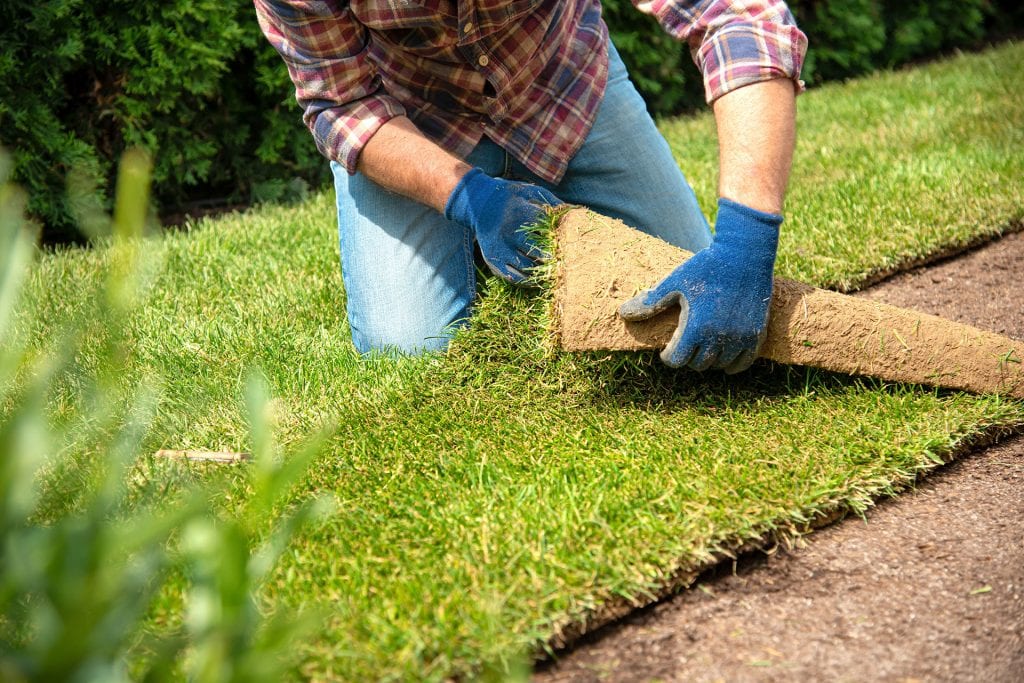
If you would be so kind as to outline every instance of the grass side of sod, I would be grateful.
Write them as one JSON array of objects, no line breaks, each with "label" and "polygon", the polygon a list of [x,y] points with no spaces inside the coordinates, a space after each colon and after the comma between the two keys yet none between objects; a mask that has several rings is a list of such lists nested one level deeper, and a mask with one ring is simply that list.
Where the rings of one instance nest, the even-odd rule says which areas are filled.
[{"label": "grass side of sod", "polygon": [[[119,377],[125,388],[145,383],[160,392],[145,448],[248,449],[241,395],[249,370],[259,368],[271,387],[279,439],[287,446],[329,423],[334,432],[290,503],[329,493],[337,502],[335,514],[305,529],[288,549],[262,592],[267,605],[322,608],[323,625],[304,651],[300,675],[328,679],[439,679],[513,667],[564,631],[613,605],[644,602],[721,550],[771,533],[787,535],[823,511],[862,510],[983,435],[1024,425],[1021,402],[899,386],[765,364],[737,377],[667,371],[646,355],[563,356],[543,348],[544,298],[489,280],[474,323],[444,356],[395,359],[358,357],[348,339],[331,196],[321,196],[297,208],[268,207],[212,221],[147,242],[146,296],[123,326],[130,346]],[[895,267],[999,233],[1024,217],[1024,103],[1018,95],[1024,45],[1010,46],[815,90],[800,97],[800,136],[777,274],[847,290]],[[19,327],[43,353],[74,319],[87,328],[110,253],[101,249],[45,255],[34,269]],[[223,514],[240,514],[251,491],[240,467],[196,468],[143,459],[137,469],[138,505],[155,505],[194,478],[216,482]],[[715,144],[711,118],[663,121],[662,128],[706,209],[714,206]],[[80,344],[75,365],[56,381],[48,403],[54,420],[74,426],[103,335],[97,331]],[[85,424],[81,443],[69,446],[65,464],[46,482],[72,505],[76,485],[90,478],[96,456]],[[175,577],[152,612],[153,625],[178,621],[185,579]]]}]

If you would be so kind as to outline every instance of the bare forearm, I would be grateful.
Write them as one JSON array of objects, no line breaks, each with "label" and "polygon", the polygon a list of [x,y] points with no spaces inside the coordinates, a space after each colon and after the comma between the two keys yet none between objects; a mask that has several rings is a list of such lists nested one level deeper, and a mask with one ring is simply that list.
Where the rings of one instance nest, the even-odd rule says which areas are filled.
[{"label": "bare forearm", "polygon": [[714,102],[713,107],[718,131],[720,162],[719,195],[767,213],[781,214],[791,167],[795,137],[795,94],[793,82],[787,79],[777,79],[741,87],[724,95]]},{"label": "bare forearm", "polygon": [[389,119],[366,144],[360,154],[357,169],[370,179],[387,189],[420,202],[442,213],[448,198],[460,179],[471,167],[424,136],[407,117]]}]

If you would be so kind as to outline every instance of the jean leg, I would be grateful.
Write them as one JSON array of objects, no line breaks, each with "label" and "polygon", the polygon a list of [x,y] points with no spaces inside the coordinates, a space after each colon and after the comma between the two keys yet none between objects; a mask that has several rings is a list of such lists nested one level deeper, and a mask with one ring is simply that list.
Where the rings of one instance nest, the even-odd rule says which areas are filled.
[{"label": "jean leg", "polygon": [[[410,353],[445,349],[455,328],[465,323],[469,318],[476,288],[473,233],[426,206],[385,189],[359,173],[350,176],[341,165],[331,162],[336,192],[342,273],[347,297],[347,314],[355,347],[361,354],[376,350],[395,350]],[[502,172],[505,164],[505,153],[486,139],[470,156],[469,161],[493,174]]]},{"label": "jean leg", "polygon": [[442,348],[446,343],[446,327],[469,316],[470,297],[476,285],[472,259],[472,237],[428,207],[385,190],[359,174],[351,176],[338,164],[332,163],[336,189],[342,269],[347,299],[347,313],[354,344],[360,353],[391,349],[406,352],[417,352]]},{"label": "jean leg", "polygon": [[609,44],[609,77],[606,92],[593,127],[584,144],[572,160],[561,183],[551,189],[563,201],[586,206],[600,213],[621,219],[627,224],[689,251],[697,251],[709,245],[711,237],[707,221],[700,209],[693,191],[676,162],[667,143],[646,111],[645,104],[628,77],[625,67],[613,45]]}]

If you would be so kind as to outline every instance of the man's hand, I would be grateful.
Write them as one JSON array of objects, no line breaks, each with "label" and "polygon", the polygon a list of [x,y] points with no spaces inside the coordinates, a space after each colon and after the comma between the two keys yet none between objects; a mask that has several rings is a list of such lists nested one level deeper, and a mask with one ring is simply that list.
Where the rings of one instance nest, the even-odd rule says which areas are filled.
[{"label": "man's hand", "polygon": [[543,255],[522,228],[538,221],[543,215],[543,205],[556,205],[561,203],[553,194],[537,186],[494,178],[456,158],[428,139],[404,116],[387,121],[366,144],[359,158],[359,170],[369,178],[387,189],[413,199],[444,213],[447,218],[473,229],[485,260],[492,271],[510,282],[519,283],[526,279],[526,273]]},{"label": "man's hand", "polygon": [[645,320],[677,304],[681,307],[678,327],[660,357],[670,367],[684,366],[700,371],[710,368],[720,368],[731,374],[747,369],[755,359],[766,334],[781,216],[762,212],[726,199],[720,199],[715,237],[711,246],[699,252],[654,287],[620,306],[620,316],[627,321]]},{"label": "man's hand", "polygon": [[512,283],[522,283],[528,276],[528,271],[537,265],[543,254],[524,228],[538,222],[544,215],[544,207],[562,203],[552,194],[539,186],[490,177],[477,167],[463,175],[446,202],[444,213],[446,218],[473,229],[485,262],[495,274]]},{"label": "man's hand", "polygon": [[719,142],[719,210],[713,244],[687,261],[651,290],[623,304],[619,314],[626,320],[644,320],[678,303],[681,308],[678,326],[660,358],[668,365],[703,370],[714,367],[732,374],[748,368],[756,357],[766,333],[783,200],[791,166],[795,134],[795,85],[785,78],[753,83],[725,93],[713,103]]}]

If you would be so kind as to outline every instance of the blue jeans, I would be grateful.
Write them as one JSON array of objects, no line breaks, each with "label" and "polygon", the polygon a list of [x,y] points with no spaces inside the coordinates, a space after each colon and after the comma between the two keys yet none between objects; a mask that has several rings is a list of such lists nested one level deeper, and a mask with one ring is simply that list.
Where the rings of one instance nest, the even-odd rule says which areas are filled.
[{"label": "blue jeans", "polygon": [[[353,341],[359,352],[393,349],[409,352],[444,349],[454,329],[468,320],[477,288],[473,232],[451,222],[429,207],[381,188],[361,174],[350,176],[341,165],[332,162],[336,191],[343,280],[347,295],[347,310]],[[692,190],[676,164],[664,139],[658,132],[614,47],[610,45],[608,86],[593,127],[579,152],[573,157],[561,182],[555,185],[542,180],[485,137],[465,160],[491,175],[522,180],[546,187],[564,202],[583,205],[690,251],[697,251],[711,244],[710,231]]]}]

